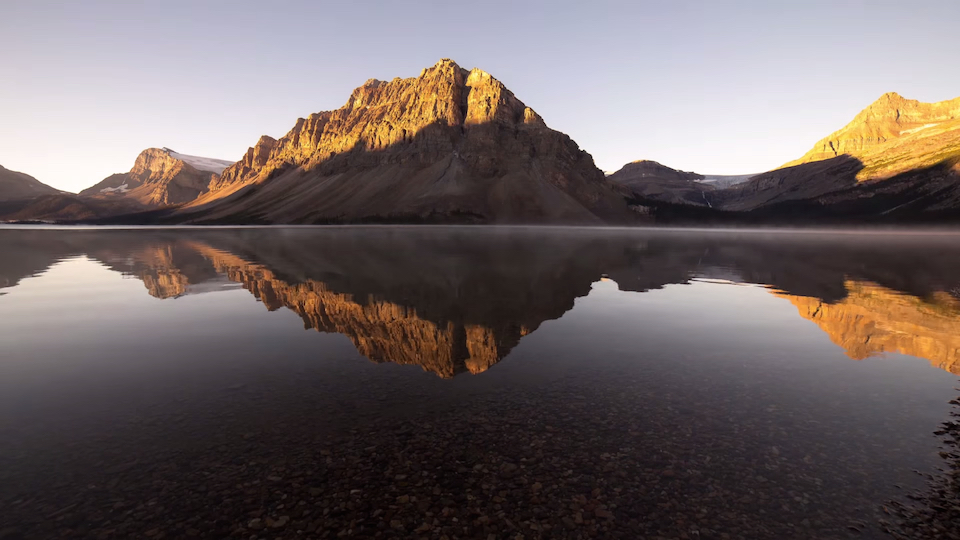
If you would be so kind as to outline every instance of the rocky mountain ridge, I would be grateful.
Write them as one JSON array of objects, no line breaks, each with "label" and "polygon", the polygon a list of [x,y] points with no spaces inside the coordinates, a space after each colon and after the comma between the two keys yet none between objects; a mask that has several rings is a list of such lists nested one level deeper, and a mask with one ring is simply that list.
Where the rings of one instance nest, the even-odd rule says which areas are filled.
[{"label": "rocky mountain ridge", "polygon": [[299,119],[291,131],[278,140],[263,136],[238,163],[226,169],[210,191],[184,207],[175,218],[193,222],[229,222],[312,223],[370,221],[565,222],[581,223],[624,222],[632,217],[617,187],[607,182],[591,158],[567,136],[548,128],[540,116],[514,96],[502,83],[481,69],[466,70],[446,58],[414,77],[386,82],[372,79],[353,91],[345,106]]},{"label": "rocky mountain ridge", "polygon": [[[725,188],[672,177],[656,180],[639,178],[631,188],[639,204],[649,205],[656,219],[719,223],[740,222],[756,223],[785,222],[805,223],[938,222],[960,220],[960,98],[936,103],[923,103],[888,92],[857,115],[849,124],[820,141],[804,156],[778,169],[755,175],[744,181]],[[614,174],[612,180],[629,181],[625,174]]]},{"label": "rocky mountain ridge", "polygon": [[230,162],[179,154],[168,148],[149,148],[139,154],[129,172],[111,175],[95,185],[80,192],[81,196],[104,198],[126,198],[137,202],[147,207],[167,206],[188,203],[209,190],[211,185],[217,183],[220,173]]},{"label": "rocky mountain ridge", "polygon": [[445,58],[416,77],[386,81],[371,79],[353,91],[343,107],[303,117],[279,140],[264,135],[236,162],[180,154],[166,147],[143,150],[129,172],[112,175],[76,196],[54,190],[25,175],[0,168],[0,219],[148,224],[395,223],[519,223],[620,224],[681,221],[704,222],[891,223],[960,221],[960,98],[927,104],[886,93],[800,158],[766,174],[723,177],[684,172],[647,160],[632,162],[606,177],[594,164],[591,156],[565,135],[549,128],[541,117],[490,74],[476,68],[468,70]]},{"label": "rocky mountain ridge", "polygon": [[881,147],[898,139],[907,137],[924,138],[935,133],[956,129],[955,121],[960,120],[960,97],[950,100],[933,103],[925,103],[915,100],[907,99],[894,92],[889,92],[882,96],[855,116],[850,123],[816,143],[813,148],[800,158],[786,164],[782,168],[833,158],[843,155],[858,157],[869,156]]}]

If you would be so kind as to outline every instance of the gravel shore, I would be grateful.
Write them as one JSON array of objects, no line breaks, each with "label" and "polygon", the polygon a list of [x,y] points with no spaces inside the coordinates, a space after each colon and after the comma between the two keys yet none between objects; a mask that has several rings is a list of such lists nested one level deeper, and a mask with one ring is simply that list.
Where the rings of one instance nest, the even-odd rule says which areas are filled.
[{"label": "gravel shore", "polygon": [[[233,406],[210,417],[172,410],[133,422],[127,429],[46,458],[59,464],[53,467],[28,466],[40,458],[24,455],[5,462],[0,497],[4,515],[0,535],[4,540],[43,538],[450,538],[677,538],[690,539],[823,538],[881,538],[882,508],[878,506],[868,453],[877,451],[869,440],[861,447],[843,447],[818,425],[818,437],[807,436],[802,418],[786,426],[783,418],[758,414],[748,398],[731,409],[729,399],[706,392],[700,404],[651,394],[651,387],[640,380],[623,378],[613,388],[578,377],[529,393],[490,391],[449,402],[439,399],[411,412],[393,412],[393,400],[413,402],[415,394],[342,405],[353,412],[328,419],[321,409],[289,403],[283,418],[271,411],[253,428],[249,419],[259,405],[278,399],[254,395],[244,388],[226,390]],[[369,395],[387,395],[388,389],[370,382]]]},{"label": "gravel shore", "polygon": [[884,529],[898,539],[936,539],[951,540],[960,539],[960,398],[950,401],[953,408],[950,420],[944,423],[935,434],[941,437],[943,450],[939,453],[944,462],[944,466],[937,474],[927,475],[928,485],[926,489],[912,493],[907,501],[893,501],[883,509],[892,516],[893,520],[883,520]]}]

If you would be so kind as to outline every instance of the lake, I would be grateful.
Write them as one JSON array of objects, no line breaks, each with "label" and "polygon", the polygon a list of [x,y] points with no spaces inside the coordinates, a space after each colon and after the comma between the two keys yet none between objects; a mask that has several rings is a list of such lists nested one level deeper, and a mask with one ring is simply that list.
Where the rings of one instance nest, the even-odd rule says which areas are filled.
[{"label": "lake", "polygon": [[884,538],[897,519],[888,514],[946,466],[935,431],[950,417],[960,369],[960,235],[943,233],[472,227],[326,227],[125,229],[17,227],[0,227],[0,538],[723,538]]}]

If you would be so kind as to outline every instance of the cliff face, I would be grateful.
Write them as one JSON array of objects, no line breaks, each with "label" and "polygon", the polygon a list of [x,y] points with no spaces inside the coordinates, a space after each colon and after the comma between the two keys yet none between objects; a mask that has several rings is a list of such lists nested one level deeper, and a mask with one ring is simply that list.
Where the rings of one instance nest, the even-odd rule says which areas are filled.
[{"label": "cliff face", "polygon": [[183,211],[184,219],[196,221],[221,221],[314,222],[380,220],[462,220],[482,222],[594,222],[629,219],[630,214],[620,192],[605,180],[591,158],[567,136],[548,128],[538,114],[521,102],[502,83],[481,69],[466,70],[446,58],[414,78],[380,81],[372,79],[353,91],[347,103],[338,110],[317,113],[298,120],[293,129],[277,141],[263,137],[240,162],[226,170],[210,191]]},{"label": "cliff face", "polygon": [[122,198],[129,199],[148,206],[165,206],[185,203],[193,200],[209,190],[211,183],[216,184],[220,172],[229,162],[179,154],[169,149],[150,148],[141,152],[130,172],[111,175],[97,184],[80,192],[81,196],[104,198]]},{"label": "cliff face", "polygon": [[24,173],[8,170],[0,165],[0,202],[5,201],[28,199],[32,199],[44,195],[52,195],[60,193],[60,191],[41,182],[31,176]]},{"label": "cliff face", "polygon": [[209,188],[210,192],[217,192],[241,184],[247,180],[254,177],[267,166],[272,152],[277,145],[277,140],[265,135],[258,140],[255,146],[248,149],[241,160],[225,168],[221,174],[210,183]]},{"label": "cliff face", "polygon": [[926,301],[867,282],[848,281],[846,285],[848,296],[837,303],[827,303],[817,298],[778,294],[795,305],[801,316],[816,323],[836,345],[844,349],[849,357],[859,360],[887,352],[894,352],[928,359],[934,366],[960,375],[960,301],[945,293],[938,293]]}]

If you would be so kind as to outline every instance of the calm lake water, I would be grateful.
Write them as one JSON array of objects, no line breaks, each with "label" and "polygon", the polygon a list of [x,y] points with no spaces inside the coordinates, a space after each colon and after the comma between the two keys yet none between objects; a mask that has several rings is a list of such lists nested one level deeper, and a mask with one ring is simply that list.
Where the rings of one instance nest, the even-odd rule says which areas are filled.
[{"label": "calm lake water", "polygon": [[0,539],[18,538],[882,538],[883,507],[926,485],[925,476],[943,466],[935,431],[949,416],[960,372],[960,236],[945,234],[418,227],[175,229],[58,229],[0,228]]}]

